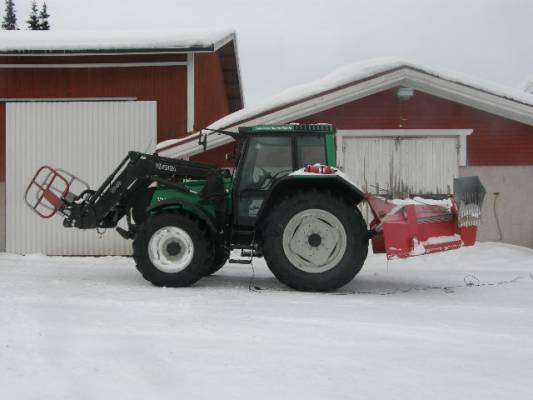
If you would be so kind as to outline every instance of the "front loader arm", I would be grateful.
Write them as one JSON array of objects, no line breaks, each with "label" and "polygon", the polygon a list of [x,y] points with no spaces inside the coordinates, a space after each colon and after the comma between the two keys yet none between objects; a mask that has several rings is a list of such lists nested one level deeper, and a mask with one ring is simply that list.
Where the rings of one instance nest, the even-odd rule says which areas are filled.
[{"label": "front loader arm", "polygon": [[[130,200],[134,199],[154,181],[174,182],[181,178],[205,179],[214,167],[187,161],[130,151],[124,159],[96,191],[87,190],[76,196],[68,192],[69,187],[58,190],[53,187],[52,182],[47,182],[48,177],[44,176],[44,181],[39,181],[39,174],[36,175],[30,184],[26,193],[26,202],[34,211],[38,210],[41,202],[48,202],[44,206],[48,209],[52,208],[65,216],[63,224],[67,227],[76,227],[81,229],[104,228],[115,227],[120,219],[126,214]],[[32,188],[36,189],[35,197],[37,201],[32,203],[28,196],[32,196]],[[176,182],[176,187],[180,184]]]}]

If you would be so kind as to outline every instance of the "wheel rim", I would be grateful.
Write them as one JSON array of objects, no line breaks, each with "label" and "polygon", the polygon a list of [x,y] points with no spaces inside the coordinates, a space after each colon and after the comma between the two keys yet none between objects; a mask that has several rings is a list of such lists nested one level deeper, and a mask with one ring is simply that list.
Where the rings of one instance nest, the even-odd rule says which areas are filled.
[{"label": "wheel rim", "polygon": [[194,253],[194,245],[191,237],[186,231],[178,227],[168,226],[158,230],[152,235],[148,244],[148,252],[149,258],[153,265],[162,272],[171,273],[176,273],[181,271],[188,267],[192,260]]},{"label": "wheel rim", "polygon": [[340,261],[345,254],[347,241],[346,232],[340,220],[333,214],[321,209],[309,209],[300,212],[292,217],[287,224],[283,232],[283,245],[284,253],[292,264],[297,268],[305,272],[312,273],[321,273],[329,270],[335,267]]}]

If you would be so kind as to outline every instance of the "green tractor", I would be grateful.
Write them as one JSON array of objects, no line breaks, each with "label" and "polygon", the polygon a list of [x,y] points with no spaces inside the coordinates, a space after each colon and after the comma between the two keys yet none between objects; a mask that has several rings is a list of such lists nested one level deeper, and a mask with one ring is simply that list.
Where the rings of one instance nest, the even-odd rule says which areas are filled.
[{"label": "green tractor", "polygon": [[[374,252],[385,252],[389,258],[406,257],[453,249],[475,243],[485,191],[477,177],[459,178],[454,181],[454,195],[440,200],[408,199],[397,202],[363,192],[336,168],[335,127],[326,124],[292,125],[266,125],[240,128],[238,133],[214,131],[219,134],[230,134],[237,142],[232,171],[207,165],[131,151],[96,191],[87,187],[78,194],[69,192],[74,183],[78,186],[83,182],[69,172],[44,166],[37,171],[26,191],[25,200],[31,210],[47,219],[58,213],[63,215],[63,226],[84,229],[115,228],[122,237],[133,240],[133,257],[143,277],[157,286],[188,286],[217,271],[227,262],[249,264],[254,257],[264,257],[269,268],[280,281],[292,288],[305,291],[327,291],[336,289],[351,281],[361,269],[366,259],[370,237]],[[369,230],[357,206],[363,201],[367,202],[373,215]],[[241,259],[229,259],[231,250],[241,250]],[[117,225],[124,217],[127,223],[127,230]],[[207,133],[198,135],[205,148]]]},{"label": "green tractor", "polygon": [[[96,192],[88,188],[76,196],[68,191],[75,176],[43,166],[35,176],[26,193],[26,201],[32,210],[47,219],[58,211],[64,218],[64,226],[85,229],[116,228],[123,237],[133,240],[133,257],[142,276],[155,285],[177,287],[190,285],[207,275],[215,273],[227,262],[232,250],[241,249],[241,258],[229,262],[250,263],[252,258],[263,256],[272,272],[280,281],[297,290],[314,291],[333,290],[349,282],[359,272],[366,258],[369,238],[366,224],[357,206],[364,198],[364,192],[336,173],[305,173],[303,168],[312,164],[336,167],[335,129],[332,125],[275,125],[240,128],[238,134],[230,133],[237,141],[234,170],[230,171],[188,161],[166,158],[154,155],[131,152]],[[116,226],[123,216],[128,220],[128,230]]]},{"label": "green tractor", "polygon": [[362,267],[367,254],[368,236],[366,225],[356,205],[364,199],[364,194],[355,186],[335,174],[293,174],[297,170],[316,163],[332,166],[336,165],[335,130],[331,125],[280,125],[276,126],[256,126],[239,130],[235,169],[233,175],[215,172],[210,180],[184,182],[187,192],[168,186],[159,186],[153,195],[150,210],[152,214],[136,232],[133,245],[137,266],[145,278],[158,285],[179,286],[192,284],[204,275],[214,273],[227,262],[231,249],[240,249],[246,260],[230,260],[230,262],[250,263],[252,256],[264,256],[270,269],[282,283],[299,290],[332,290],[349,282]]}]

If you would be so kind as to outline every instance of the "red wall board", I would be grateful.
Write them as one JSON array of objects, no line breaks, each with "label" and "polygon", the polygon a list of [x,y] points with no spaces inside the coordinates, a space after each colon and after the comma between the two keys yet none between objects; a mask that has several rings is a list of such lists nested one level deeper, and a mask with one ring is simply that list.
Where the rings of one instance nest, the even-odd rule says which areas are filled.
[{"label": "red wall board", "polygon": [[135,97],[139,100],[154,100],[158,102],[158,141],[179,137],[186,134],[186,66],[173,66],[171,67],[155,67],[75,69],[0,69],[0,98],[59,98],[108,97]]},{"label": "red wall board", "polygon": [[111,63],[134,62],[145,62],[149,63],[158,62],[187,62],[187,55],[177,54],[118,54],[116,55],[98,55],[54,56],[0,56],[0,64],[71,64],[94,63]]},{"label": "red wall board", "polygon": [[396,94],[397,89],[392,89],[303,118],[295,122],[308,123],[327,122],[336,125],[338,129],[457,129],[470,128],[474,131],[468,138],[468,165],[533,165],[533,127],[470,107],[418,91],[414,95],[411,99],[403,102],[397,99]]},{"label": "red wall board", "polygon": [[233,167],[234,163],[230,161],[225,160],[225,154],[233,154],[235,146],[235,143],[230,143],[196,155],[191,157],[191,161],[213,165],[226,168]]},{"label": "red wall board", "polygon": [[[533,165],[533,126],[521,123],[415,90],[414,96],[406,101],[400,101],[396,96],[397,88],[388,90],[299,119],[293,122],[306,123],[332,123],[339,129],[473,129],[473,133],[467,139],[468,149],[467,153],[468,165],[476,166],[491,165]],[[224,152],[216,149],[197,156],[193,159],[222,165]]]},{"label": "red wall board", "polygon": [[219,53],[207,54],[195,54],[195,127],[202,128],[221,118],[230,112],[226,92]]}]

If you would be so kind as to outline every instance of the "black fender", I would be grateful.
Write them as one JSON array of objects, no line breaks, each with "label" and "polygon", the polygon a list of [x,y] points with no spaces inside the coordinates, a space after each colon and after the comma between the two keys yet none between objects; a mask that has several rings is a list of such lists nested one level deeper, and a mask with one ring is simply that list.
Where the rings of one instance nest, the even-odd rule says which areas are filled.
[{"label": "black fender", "polygon": [[217,223],[214,217],[210,215],[200,207],[194,203],[187,200],[181,199],[172,199],[170,200],[164,200],[157,203],[147,208],[147,212],[152,212],[164,209],[170,206],[178,206],[181,208],[185,207],[193,211],[194,215],[204,222],[214,234],[220,233],[220,229],[217,229]]},{"label": "black fender", "polygon": [[260,226],[268,215],[271,209],[281,198],[301,190],[315,190],[321,192],[329,191],[343,198],[355,206],[365,199],[365,194],[360,189],[350,182],[338,175],[307,175],[304,177],[297,175],[288,175],[275,181],[263,202],[259,211],[256,226]]}]

